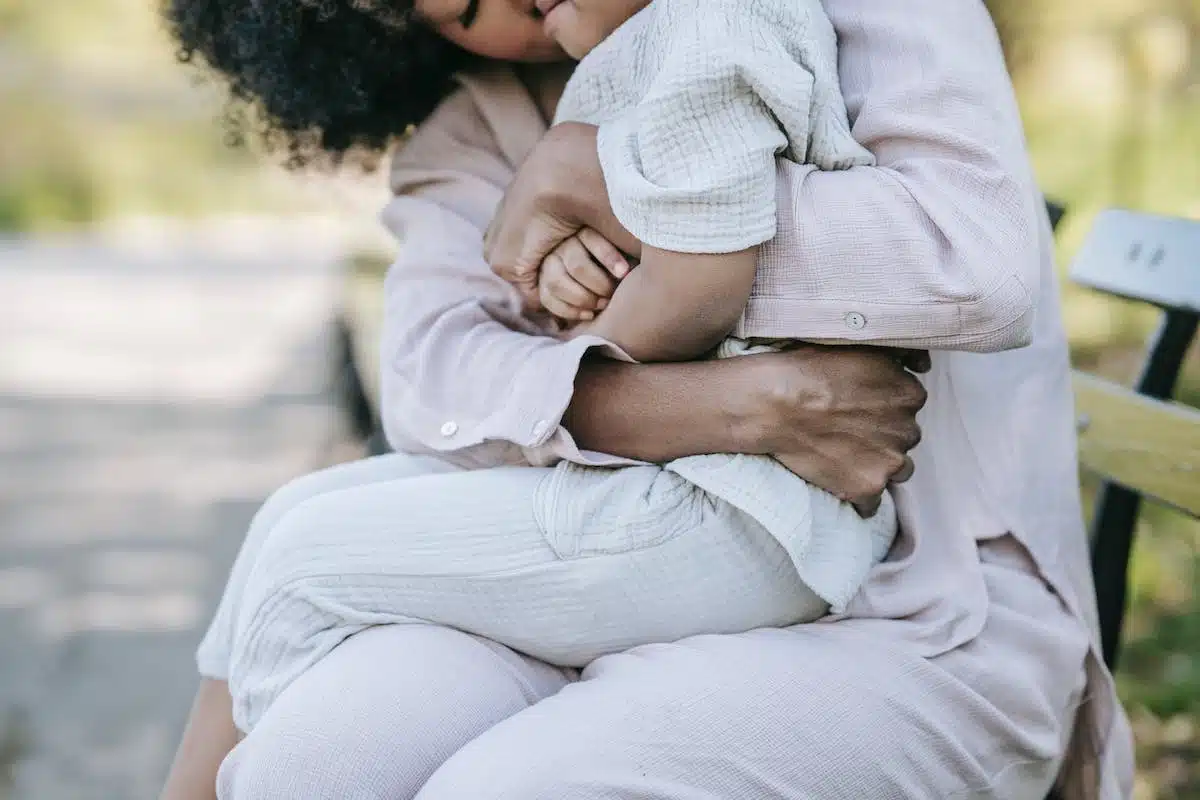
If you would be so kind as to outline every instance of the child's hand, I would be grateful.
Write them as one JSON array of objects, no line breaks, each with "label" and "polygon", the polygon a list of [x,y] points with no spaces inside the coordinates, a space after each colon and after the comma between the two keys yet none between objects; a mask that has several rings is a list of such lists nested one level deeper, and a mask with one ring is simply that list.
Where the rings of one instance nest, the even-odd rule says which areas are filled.
[{"label": "child's hand", "polygon": [[629,273],[630,266],[619,250],[594,230],[584,228],[557,246],[542,262],[538,279],[539,298],[544,308],[554,316],[569,323],[593,320],[597,313],[605,308],[619,281]]}]

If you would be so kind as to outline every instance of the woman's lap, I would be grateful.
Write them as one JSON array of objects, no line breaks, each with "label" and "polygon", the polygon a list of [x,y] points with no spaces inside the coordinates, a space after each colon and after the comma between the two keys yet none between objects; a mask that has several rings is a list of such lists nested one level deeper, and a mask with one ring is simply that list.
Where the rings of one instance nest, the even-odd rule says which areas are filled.
[{"label": "woman's lap", "polygon": [[[893,797],[915,800],[956,797],[1040,799],[1050,786],[1079,694],[1047,697],[1053,670],[1074,669],[1082,686],[1086,639],[1045,591],[1039,609],[1000,606],[982,635],[956,653],[929,661],[892,644],[875,641],[835,623],[725,637],[699,637],[671,645],[650,646],[599,660],[577,684],[491,728],[452,757],[424,786],[418,800],[484,797],[494,800],[649,798],[657,800],[693,800]],[[989,568],[989,588],[1005,596],[1031,588],[1032,579]],[[1043,647],[1028,650],[1031,626],[1044,633]],[[1053,639],[1062,645],[1050,654]]]},{"label": "woman's lap", "polygon": [[576,666],[644,642],[671,641],[701,632],[735,632],[817,616],[824,607],[797,579],[786,552],[760,524],[671,472],[653,467],[578,471],[564,490],[561,470],[518,467],[423,474],[396,470],[398,456],[380,460],[359,484],[337,482],[317,493],[283,490],[299,499],[285,514],[260,516],[273,523],[268,534],[252,529],[258,547],[252,568],[232,578],[230,592],[238,594],[228,676],[238,728],[250,731],[278,693],[347,638],[369,626],[401,622],[438,624],[482,635],[559,665]]},{"label": "woman's lap", "polygon": [[576,676],[572,671],[554,668],[482,639],[445,628],[417,625],[394,625],[370,629],[346,641],[283,692],[258,725],[224,760],[217,781],[218,798],[300,798],[336,800],[411,798],[438,767],[467,742],[504,719],[562,688]]},{"label": "woman's lap", "polygon": [[[575,682],[573,672],[548,666],[496,644],[445,628],[401,624],[374,628],[350,639],[294,683],[226,762],[221,777],[222,798],[297,796],[355,798],[443,800],[465,797],[534,800],[540,797],[677,799],[747,797],[1041,797],[1065,743],[1078,693],[1049,696],[1064,671],[1081,673],[1087,636],[1031,571],[1008,555],[985,567],[992,603],[987,626],[976,641],[928,662],[896,643],[869,638],[845,624],[817,624],[727,636],[704,636],[600,658]],[[289,486],[259,513],[249,552],[262,546],[263,530],[312,497],[365,483],[455,469],[428,459],[393,456],[320,473]]]},{"label": "woman's lap", "polygon": [[[231,757],[222,780],[240,779],[239,792],[225,791],[223,799],[291,795],[254,791],[255,782],[298,764],[319,765],[306,773],[304,797],[405,799],[422,783],[419,800],[456,800],[467,797],[501,800],[649,798],[660,800],[889,797],[926,800],[934,797],[1039,798],[1048,787],[1069,731],[1080,688],[1052,696],[1055,672],[1081,672],[1087,638],[1036,577],[1005,564],[989,564],[985,569],[993,603],[987,626],[976,640],[937,659],[925,660],[894,643],[871,639],[843,624],[818,624],[648,646],[600,659],[565,689],[570,676],[491,645],[494,657],[485,655],[478,640],[447,630],[394,625],[360,634],[295,683]],[[365,681],[355,676],[356,664],[382,662],[394,668],[397,681]],[[365,751],[373,768],[351,775],[343,768]],[[429,639],[475,643],[458,651],[427,647]],[[304,714],[288,711],[294,695]]]}]

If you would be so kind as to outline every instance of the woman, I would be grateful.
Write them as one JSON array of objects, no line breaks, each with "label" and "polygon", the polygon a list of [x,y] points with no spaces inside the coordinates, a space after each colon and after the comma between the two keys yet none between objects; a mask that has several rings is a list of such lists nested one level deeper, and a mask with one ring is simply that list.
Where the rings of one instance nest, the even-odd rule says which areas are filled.
[{"label": "woman", "polygon": [[[166,795],[209,798],[219,761],[221,797],[551,798],[1040,797],[1062,769],[1063,790],[1073,798],[1128,796],[1131,766],[1127,731],[1097,650],[1075,478],[1069,385],[1050,249],[994,31],[981,4],[914,0],[901,9],[869,0],[827,0],[841,45],[840,73],[857,137],[881,166],[828,175],[781,162],[780,232],[764,254],[740,334],[934,349],[915,474],[905,459],[920,393],[890,355],[853,349],[812,349],[751,359],[647,367],[591,361],[582,348],[530,335],[511,292],[490,277],[480,251],[484,229],[496,271],[519,287],[561,238],[586,223],[618,242],[586,125],[544,130],[562,83],[562,69],[475,67],[403,147],[392,174],[396,198],[384,217],[404,239],[388,283],[383,407],[388,437],[399,450],[439,456],[357,464],[308,477],[278,492],[256,518],[226,595],[234,598],[266,535],[281,544],[320,514],[349,513],[370,483],[433,471],[594,452],[653,461],[712,451],[786,454],[803,478],[869,507],[890,479],[912,478],[894,490],[904,530],[898,547],[841,619],[795,629],[693,639],[599,659],[577,676],[452,630],[388,625],[354,636],[292,684],[249,736],[235,747],[220,645],[201,650],[203,683]],[[444,88],[433,77],[404,95],[396,72],[446,61],[436,39],[400,50],[378,46],[400,23],[379,10],[256,2],[225,19],[218,4],[176,1],[180,37],[233,77],[239,95],[263,99],[276,128],[336,151],[358,143],[376,147],[399,128],[386,103],[432,105]],[[499,60],[557,59],[537,15],[502,0],[431,0],[418,8],[431,27],[466,51]],[[254,29],[257,47],[235,47],[212,32]],[[590,0],[575,0],[566,19],[586,26]],[[296,69],[258,70],[273,58]]]}]

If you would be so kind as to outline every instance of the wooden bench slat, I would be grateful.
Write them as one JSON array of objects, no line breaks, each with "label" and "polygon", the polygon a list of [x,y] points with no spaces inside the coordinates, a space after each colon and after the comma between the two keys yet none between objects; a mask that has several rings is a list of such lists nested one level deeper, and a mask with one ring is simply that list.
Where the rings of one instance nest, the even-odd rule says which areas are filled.
[{"label": "wooden bench slat", "polygon": [[1200,412],[1176,403],[1152,400],[1116,384],[1076,371],[1073,380],[1079,424],[1079,456],[1084,468],[1118,484],[1178,508],[1194,516],[1200,516]]}]

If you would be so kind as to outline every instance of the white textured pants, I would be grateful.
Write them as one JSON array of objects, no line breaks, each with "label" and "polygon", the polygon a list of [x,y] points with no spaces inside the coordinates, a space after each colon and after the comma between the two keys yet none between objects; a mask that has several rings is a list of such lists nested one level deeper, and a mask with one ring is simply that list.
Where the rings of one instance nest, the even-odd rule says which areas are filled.
[{"label": "white textured pants", "polygon": [[264,530],[255,524],[258,554],[242,585],[229,588],[241,595],[233,625],[228,678],[238,728],[249,732],[281,691],[346,639],[374,624],[432,623],[474,633],[559,666],[582,667],[600,656],[648,643],[673,641],[701,633],[733,633],[816,620],[828,606],[801,582],[786,550],[756,520],[669,470],[653,466],[598,470],[564,463],[554,468],[513,467],[474,471],[433,467],[431,458],[396,454],[341,468],[336,475],[356,482],[305,499]]},{"label": "white textured pants", "polygon": [[[835,623],[723,636],[701,636],[600,658],[581,672],[556,668],[481,638],[433,625],[386,625],[355,635],[290,684],[222,766],[217,787],[222,800],[278,798],[420,800],[739,800],[995,798],[1040,800],[1051,783],[1071,728],[1083,681],[1087,636],[1038,577],[1017,544],[1008,538],[980,547],[991,603],[987,626],[973,642],[932,660],[922,659],[897,642],[877,640]],[[229,591],[198,655],[202,673],[227,678],[229,634],[240,602],[238,589],[252,570],[266,532],[308,499],[361,484],[366,462],[317,473],[280,490],[260,512],[231,576]],[[438,470],[432,459],[419,468]]]}]

